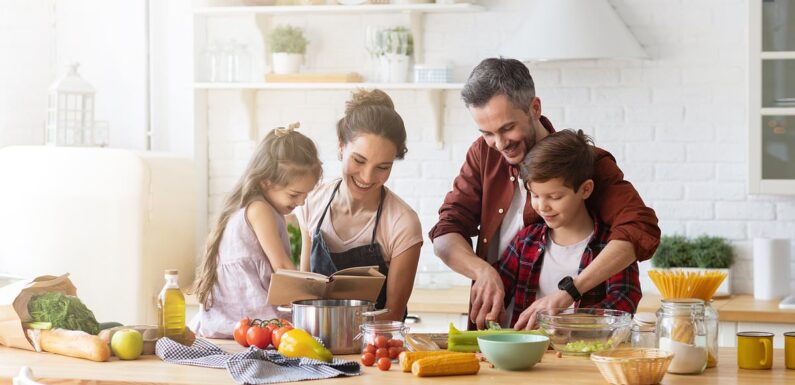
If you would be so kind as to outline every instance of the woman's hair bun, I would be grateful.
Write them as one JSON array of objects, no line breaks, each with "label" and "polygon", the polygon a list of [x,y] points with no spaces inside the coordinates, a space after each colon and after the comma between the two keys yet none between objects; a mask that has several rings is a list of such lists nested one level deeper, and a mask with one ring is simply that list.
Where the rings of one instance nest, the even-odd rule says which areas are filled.
[{"label": "woman's hair bun", "polygon": [[394,110],[394,104],[389,96],[384,92],[378,89],[372,90],[359,89],[353,92],[351,99],[346,102],[346,108],[345,112],[347,116],[351,111],[362,106],[383,106]]}]

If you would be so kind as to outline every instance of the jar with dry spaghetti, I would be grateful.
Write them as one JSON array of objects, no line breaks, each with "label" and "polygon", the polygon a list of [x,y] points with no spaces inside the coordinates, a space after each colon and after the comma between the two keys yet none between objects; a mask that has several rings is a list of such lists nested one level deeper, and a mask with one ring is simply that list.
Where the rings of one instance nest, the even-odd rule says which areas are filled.
[{"label": "jar with dry spaghetti", "polygon": [[707,345],[707,330],[705,320],[705,305],[702,299],[684,298],[686,299],[663,299],[661,308],[657,312],[657,321],[656,332],[659,349],[674,353],[673,359],[668,368],[668,373],[683,374],[698,374],[703,372],[707,365],[708,352]]}]

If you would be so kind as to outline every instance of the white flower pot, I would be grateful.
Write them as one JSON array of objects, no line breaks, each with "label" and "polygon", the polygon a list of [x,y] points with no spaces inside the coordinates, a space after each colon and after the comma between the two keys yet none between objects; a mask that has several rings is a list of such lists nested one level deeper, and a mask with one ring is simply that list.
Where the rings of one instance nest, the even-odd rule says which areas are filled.
[{"label": "white flower pot", "polygon": [[387,83],[404,83],[408,81],[408,75],[410,56],[397,54],[385,54],[380,57],[380,81]]},{"label": "white flower pot", "polygon": [[298,73],[303,60],[303,54],[285,53],[272,53],[272,65],[273,73],[278,74],[287,74]]}]

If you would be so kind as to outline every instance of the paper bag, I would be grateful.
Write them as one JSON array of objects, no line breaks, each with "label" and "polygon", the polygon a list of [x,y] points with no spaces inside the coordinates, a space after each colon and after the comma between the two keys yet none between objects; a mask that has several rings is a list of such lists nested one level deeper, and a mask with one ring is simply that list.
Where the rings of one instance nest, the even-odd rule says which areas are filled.
[{"label": "paper bag", "polygon": [[271,277],[267,302],[272,305],[289,305],[292,301],[311,299],[334,299],[361,300],[375,302],[385,281],[386,277],[378,271],[378,266],[362,266],[340,270],[329,276],[316,273],[279,269]]},{"label": "paper bag", "polygon": [[19,281],[0,288],[0,345],[29,350],[34,350],[33,346],[26,336],[22,323],[32,321],[31,317],[28,312],[27,305],[32,296],[46,292],[59,292],[72,296],[76,295],[76,289],[68,277],[68,273],[61,276],[40,276],[33,279]]}]

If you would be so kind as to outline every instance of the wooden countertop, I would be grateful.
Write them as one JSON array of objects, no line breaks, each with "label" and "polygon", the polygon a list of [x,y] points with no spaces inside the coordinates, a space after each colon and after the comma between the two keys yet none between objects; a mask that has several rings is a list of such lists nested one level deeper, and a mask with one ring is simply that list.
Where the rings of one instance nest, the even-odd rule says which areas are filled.
[{"label": "wooden countertop", "polygon": [[[741,322],[784,323],[795,323],[795,309],[782,310],[778,308],[779,300],[755,300],[751,295],[736,295],[726,298],[716,299],[712,306],[719,312],[720,321]],[[464,314],[468,312],[469,286],[455,286],[447,289],[414,289],[408,304],[408,312],[449,313]],[[656,295],[644,295],[638,307],[638,312],[655,312],[660,306],[660,297]]]},{"label": "wooden countertop", "polygon": [[[11,378],[17,375],[22,365],[30,366],[39,382],[50,384],[135,385],[176,384],[234,384],[230,375],[223,369],[214,369],[165,363],[154,356],[148,356],[132,361],[119,361],[114,358],[108,362],[100,363],[46,353],[40,353],[0,347],[0,384],[11,384]],[[463,384],[499,384],[522,383],[565,384],[572,383],[602,385],[607,383],[590,360],[579,357],[569,357],[557,358],[554,353],[546,353],[540,364],[528,371],[512,372],[494,369],[484,362],[478,375],[431,378],[419,378],[407,373],[402,373],[394,366],[387,372],[380,371],[374,367],[365,367],[361,376],[301,382],[307,384],[327,384],[346,385],[369,384],[390,385],[456,383]],[[775,350],[772,370],[738,370],[736,363],[736,351],[732,348],[721,348],[719,355],[719,366],[696,376],[666,374],[663,384],[791,384],[795,383],[795,370],[785,370],[782,350]],[[232,341],[214,341],[230,352],[242,349]],[[349,359],[357,359],[357,356],[344,356]]]}]

